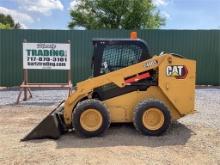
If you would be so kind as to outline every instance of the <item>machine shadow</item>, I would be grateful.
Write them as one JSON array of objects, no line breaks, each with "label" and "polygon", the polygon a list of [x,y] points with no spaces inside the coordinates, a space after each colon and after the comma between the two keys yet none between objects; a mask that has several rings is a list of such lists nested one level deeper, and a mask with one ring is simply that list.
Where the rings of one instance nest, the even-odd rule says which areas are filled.
[{"label": "machine shadow", "polygon": [[63,135],[60,139],[56,141],[57,143],[57,147],[58,149],[67,148],[89,148],[102,147],[125,146],[136,146],[157,147],[164,146],[183,145],[188,141],[190,137],[194,134],[193,131],[188,128],[184,125],[178,122],[174,122],[171,126],[169,130],[162,136],[156,137],[145,136],[136,131],[132,124],[115,124],[110,126],[110,127],[102,137],[86,138],[79,137],[76,133],[69,133],[65,135]]}]

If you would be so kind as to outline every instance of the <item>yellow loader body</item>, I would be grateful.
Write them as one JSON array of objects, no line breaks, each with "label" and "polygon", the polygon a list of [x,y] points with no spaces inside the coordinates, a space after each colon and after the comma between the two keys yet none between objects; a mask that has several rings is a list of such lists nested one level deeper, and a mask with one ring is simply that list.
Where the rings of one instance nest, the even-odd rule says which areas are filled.
[{"label": "yellow loader body", "polygon": [[[93,89],[107,84],[112,83],[120,87],[124,87],[126,85],[125,80],[127,77],[144,72],[148,70],[153,69],[157,70],[158,74],[158,86],[153,86],[149,87],[146,91],[136,91],[109,99],[104,101],[110,112],[111,122],[132,122],[134,108],[137,104],[139,102],[146,99],[153,98],[160,99],[164,101],[170,108],[173,120],[179,119],[181,117],[194,111],[195,86],[196,70],[196,63],[194,60],[190,60],[183,58],[177,57],[170,54],[165,54],[161,56],[155,56],[151,59],[142,62],[122,69],[114,72],[111,72],[102,76],[97,77],[86,80],[77,84],[76,89],[68,98],[65,102],[64,111],[64,120],[67,125],[71,125],[72,121],[72,113],[77,103],[81,100],[86,97],[91,97]],[[177,72],[184,72],[185,73],[179,73]]]}]

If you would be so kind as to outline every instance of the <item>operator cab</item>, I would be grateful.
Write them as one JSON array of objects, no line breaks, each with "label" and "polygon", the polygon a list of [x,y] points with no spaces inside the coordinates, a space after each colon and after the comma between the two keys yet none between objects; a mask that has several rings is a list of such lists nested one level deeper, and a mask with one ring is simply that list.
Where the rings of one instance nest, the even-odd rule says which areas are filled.
[{"label": "operator cab", "polygon": [[143,40],[139,39],[95,39],[93,40],[94,50],[93,57],[92,59],[93,77],[96,77],[116,70],[132,65],[151,58],[149,51],[148,45]]}]

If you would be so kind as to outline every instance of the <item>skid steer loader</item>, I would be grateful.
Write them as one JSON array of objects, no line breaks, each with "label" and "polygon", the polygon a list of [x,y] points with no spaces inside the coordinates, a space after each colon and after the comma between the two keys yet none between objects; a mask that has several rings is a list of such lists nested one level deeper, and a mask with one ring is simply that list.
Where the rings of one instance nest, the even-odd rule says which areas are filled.
[{"label": "skid steer loader", "polygon": [[82,136],[87,137],[97,136],[105,132],[111,123],[128,123],[133,122],[135,128],[144,135],[158,136],[164,133],[169,127],[172,121],[176,120],[195,111],[194,110],[195,76],[196,66],[196,62],[185,58],[179,55],[171,53],[161,53],[160,55],[150,56],[147,44],[142,40],[137,38],[135,33],[132,33],[132,38],[126,39],[93,39],[94,50],[92,62],[93,77],[81,82],[77,83],[74,89],[68,98],[64,101],[56,108],[38,125],[27,135],[22,140],[24,141],[34,139],[48,138],[57,139],[63,134],[72,130]]}]

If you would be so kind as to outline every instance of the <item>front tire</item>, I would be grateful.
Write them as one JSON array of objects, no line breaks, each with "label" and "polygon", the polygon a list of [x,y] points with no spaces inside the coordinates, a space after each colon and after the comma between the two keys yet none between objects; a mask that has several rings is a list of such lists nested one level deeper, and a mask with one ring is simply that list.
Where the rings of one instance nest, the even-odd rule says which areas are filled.
[{"label": "front tire", "polygon": [[133,123],[136,129],[140,132],[145,135],[156,136],[158,136],[162,134],[169,128],[171,121],[171,117],[170,112],[166,105],[162,102],[158,100],[151,99],[142,102],[137,105],[134,111]]},{"label": "front tire", "polygon": [[110,115],[108,110],[107,109],[107,108],[101,101],[93,99],[88,99],[79,103],[76,107],[73,112],[73,120],[72,122],[76,132],[80,135],[86,137],[90,137],[97,136],[105,132],[105,131],[110,125]]}]

